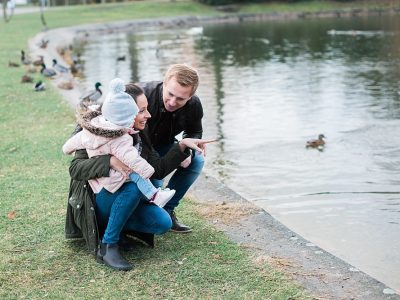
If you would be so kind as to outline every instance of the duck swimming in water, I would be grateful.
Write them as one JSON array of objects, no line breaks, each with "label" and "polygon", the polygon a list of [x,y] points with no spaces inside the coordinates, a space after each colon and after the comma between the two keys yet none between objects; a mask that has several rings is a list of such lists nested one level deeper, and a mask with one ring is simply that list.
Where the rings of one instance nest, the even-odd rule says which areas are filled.
[{"label": "duck swimming in water", "polygon": [[324,138],[325,138],[324,134],[320,134],[318,137],[318,139],[312,140],[306,142],[306,148],[313,148],[322,149],[325,145],[325,143]]}]

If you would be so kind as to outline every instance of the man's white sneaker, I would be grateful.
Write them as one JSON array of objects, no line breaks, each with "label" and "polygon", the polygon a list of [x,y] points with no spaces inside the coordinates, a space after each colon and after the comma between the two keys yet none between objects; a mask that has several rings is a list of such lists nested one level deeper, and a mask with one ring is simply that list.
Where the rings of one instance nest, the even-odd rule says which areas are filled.
[{"label": "man's white sneaker", "polygon": [[151,202],[159,206],[160,207],[164,207],[168,202],[174,195],[175,194],[175,190],[164,189],[164,190],[159,189],[154,198]]}]

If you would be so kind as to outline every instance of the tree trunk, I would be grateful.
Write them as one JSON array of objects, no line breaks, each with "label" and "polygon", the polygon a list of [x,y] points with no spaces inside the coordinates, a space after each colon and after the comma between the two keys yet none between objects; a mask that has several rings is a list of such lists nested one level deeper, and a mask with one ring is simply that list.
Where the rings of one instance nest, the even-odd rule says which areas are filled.
[{"label": "tree trunk", "polygon": [[7,10],[7,5],[8,1],[6,0],[2,0],[3,14],[3,18],[5,23],[8,23],[11,19],[14,13],[15,5],[15,1],[11,2],[10,7],[10,14],[8,17]]},{"label": "tree trunk", "polygon": [[3,16],[4,21],[7,22],[8,22],[7,11],[7,4],[6,0],[2,0]]},{"label": "tree trunk", "polygon": [[45,30],[47,30],[48,29],[47,24],[45,20],[44,13],[44,7],[46,4],[46,0],[41,0],[39,1],[40,7],[40,12],[42,25],[43,25]]}]

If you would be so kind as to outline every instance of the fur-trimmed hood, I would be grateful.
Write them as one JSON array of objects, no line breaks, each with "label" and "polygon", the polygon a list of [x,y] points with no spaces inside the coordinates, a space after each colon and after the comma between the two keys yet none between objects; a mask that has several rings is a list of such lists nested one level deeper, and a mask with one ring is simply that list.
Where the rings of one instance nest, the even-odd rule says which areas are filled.
[{"label": "fur-trimmed hood", "polygon": [[[133,138],[130,134],[131,128],[122,128],[108,121],[98,112],[95,111],[82,115],[82,120],[79,120],[83,129],[79,132],[67,140],[63,147],[64,154],[71,154],[80,149],[86,149],[89,157],[94,157],[109,154],[117,158],[128,167],[143,178],[150,178],[154,172],[154,168],[143,158],[140,155],[138,149],[133,146]],[[112,193],[116,191],[122,186],[126,179],[120,172],[110,169],[110,177],[102,177],[89,180],[89,183],[94,193],[99,193],[103,188]]]},{"label": "fur-trimmed hood", "polygon": [[127,129],[123,127],[114,124],[106,120],[100,111],[88,111],[79,117],[78,121],[82,128],[86,129],[86,130],[95,135],[107,138],[114,138],[119,137],[126,133],[127,133]]},{"label": "fur-trimmed hood", "polygon": [[103,116],[100,111],[90,111],[83,114],[78,117],[78,121],[83,129],[80,141],[84,148],[93,150],[97,149],[110,142],[111,140],[118,139],[126,135],[129,129],[119,126],[108,121]]}]

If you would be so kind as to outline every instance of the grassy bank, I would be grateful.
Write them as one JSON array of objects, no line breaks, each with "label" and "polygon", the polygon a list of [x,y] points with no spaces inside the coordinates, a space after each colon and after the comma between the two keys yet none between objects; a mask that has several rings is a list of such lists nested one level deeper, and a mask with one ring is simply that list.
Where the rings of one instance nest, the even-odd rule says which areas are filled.
[{"label": "grassy bank", "polygon": [[[190,235],[167,234],[156,239],[157,247],[152,250],[141,246],[125,256],[137,266],[129,273],[114,272],[98,264],[86,251],[82,241],[65,241],[63,232],[66,202],[69,182],[68,167],[70,159],[61,154],[61,146],[72,130],[74,122],[73,112],[56,91],[51,88],[42,93],[33,93],[31,84],[20,84],[20,78],[25,72],[23,67],[7,68],[9,60],[19,62],[19,50],[27,48],[27,40],[42,29],[38,13],[14,16],[9,24],[0,23],[2,43],[0,50],[0,122],[1,130],[0,191],[0,237],[2,242],[0,264],[0,299],[17,299],[21,298],[36,299],[49,298],[53,299],[132,298],[184,298],[271,299],[308,298],[301,289],[265,264],[257,265],[252,262],[246,251],[231,242],[222,234],[216,231],[203,220],[197,217],[195,204],[187,202],[180,208],[179,215],[196,230]],[[159,3],[155,1],[101,6],[78,6],[46,12],[46,20],[50,28],[67,26],[85,23],[102,22],[127,19],[187,15],[208,15],[217,14],[211,8],[190,2]],[[261,5],[264,10],[275,8]],[[256,5],[241,8],[251,10]],[[35,74],[35,79],[40,79],[41,75]]]}]

